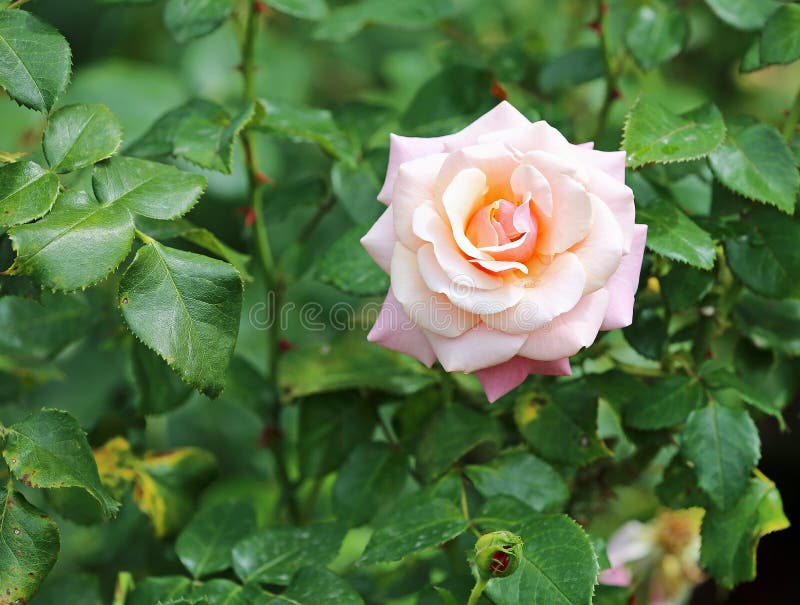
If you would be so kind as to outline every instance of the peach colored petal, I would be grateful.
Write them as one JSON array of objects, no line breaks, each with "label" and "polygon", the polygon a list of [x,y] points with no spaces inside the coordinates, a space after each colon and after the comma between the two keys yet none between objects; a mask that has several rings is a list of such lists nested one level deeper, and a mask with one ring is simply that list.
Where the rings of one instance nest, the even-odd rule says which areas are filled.
[{"label": "peach colored petal", "polygon": [[446,149],[442,138],[425,138],[407,137],[390,134],[390,150],[386,177],[383,185],[377,197],[379,201],[387,205],[391,204],[395,180],[400,166],[404,163],[442,152]]},{"label": "peach colored petal", "polygon": [[638,286],[648,226],[636,224],[634,228],[633,238],[630,253],[623,257],[619,266],[606,285],[610,295],[609,307],[601,327],[601,331],[622,328],[632,324],[634,297]]},{"label": "peach colored petal", "polygon": [[447,150],[451,151],[460,149],[464,147],[478,143],[482,136],[499,130],[523,128],[531,124],[527,118],[508,102],[503,101],[461,131],[442,138]]},{"label": "peach colored petal", "polygon": [[608,307],[609,299],[609,293],[603,288],[583,297],[573,309],[559,316],[546,326],[531,333],[520,350],[519,354],[527,358],[549,361],[571,356],[575,354],[582,348],[587,347],[594,343]]},{"label": "peach colored petal", "polygon": [[391,286],[396,298],[413,322],[425,330],[450,338],[459,336],[479,323],[479,318],[454,306],[445,295],[432,292],[427,286],[421,276],[416,254],[398,243],[393,252],[390,270]]},{"label": "peach colored petal", "polygon": [[513,191],[518,200],[530,198],[541,214],[547,217],[552,217],[553,211],[553,199],[550,184],[547,179],[536,167],[531,164],[522,164],[512,173],[510,182]]},{"label": "peach colored petal", "polygon": [[447,372],[471,372],[502,363],[514,357],[525,340],[525,335],[514,335],[496,332],[482,323],[472,329],[455,338],[450,338],[426,332],[427,337],[439,361]]},{"label": "peach colored petal", "polygon": [[471,217],[484,203],[484,196],[486,192],[486,176],[479,168],[466,168],[458,173],[452,180],[442,195],[442,202],[455,240],[463,253],[473,258],[491,260],[490,256],[479,249],[470,241],[466,234],[467,222]]},{"label": "peach colored petal", "polygon": [[399,169],[392,196],[392,202],[395,232],[398,240],[411,250],[417,250],[423,243],[413,232],[413,218],[415,210],[422,205],[434,205],[434,199],[433,186],[437,175],[447,154],[436,154],[425,158],[404,163]]},{"label": "peach colored petal", "polygon": [[397,241],[394,228],[393,208],[389,206],[368,232],[360,239],[361,243],[373,259],[384,271],[389,272],[394,245]]},{"label": "peach colored petal", "polygon": [[613,176],[595,168],[589,168],[588,172],[589,176],[588,191],[601,199],[609,208],[616,218],[622,232],[625,252],[629,252],[632,240],[635,218],[635,210],[633,194],[632,190]]},{"label": "peach colored petal", "polygon": [[589,150],[594,149],[594,144],[593,140],[588,142],[580,143],[581,144],[577,144],[574,146],[580,149],[585,149]]},{"label": "peach colored petal", "polygon": [[476,371],[475,374],[483,387],[489,401],[493,402],[517,387],[531,374],[562,376],[572,375],[568,358],[548,362],[532,360],[520,356],[516,356],[501,364]]},{"label": "peach colored petal", "polygon": [[436,360],[434,352],[421,329],[413,323],[395,297],[393,292],[390,288],[374,325],[367,337],[370,342],[378,343],[388,349],[413,356],[430,368]]},{"label": "peach colored petal", "polygon": [[[507,240],[511,237],[518,238],[500,246],[481,247],[481,250],[489,253],[496,260],[524,263],[528,261],[533,254],[537,245],[538,222],[531,212],[530,202],[526,202],[518,207],[513,207],[513,203],[505,202],[514,208],[511,214],[511,218],[501,216],[501,227]],[[521,232],[522,236],[518,237]]]},{"label": "peach colored petal", "polygon": [[617,269],[623,256],[623,237],[618,224],[612,212],[597,196],[590,194],[593,210],[594,219],[592,228],[587,237],[569,250],[576,254],[586,270],[586,283],[584,293],[589,293],[602,288]]},{"label": "peach colored petal", "polygon": [[597,169],[610,175],[621,183],[625,183],[626,152],[622,151],[611,151],[611,152],[596,150],[592,148],[584,148],[578,144],[578,152],[579,156],[584,162]]},{"label": "peach colored petal", "polygon": [[489,196],[486,203],[502,198],[513,200],[513,193],[510,183],[510,176],[519,164],[517,157],[507,146],[499,144],[486,144],[482,145],[474,145],[452,152],[442,165],[436,181],[435,192],[437,199],[441,199],[447,189],[459,173],[468,169],[479,169],[486,177]]},{"label": "peach colored petal", "polygon": [[466,232],[468,239],[474,243],[479,248],[483,248],[489,246],[496,246],[500,244],[499,232],[496,226],[496,222],[492,218],[492,204],[482,208],[475,212],[468,223]]},{"label": "peach colored petal", "polygon": [[566,252],[555,257],[550,265],[539,267],[535,273],[519,282],[516,286],[523,290],[523,296],[518,304],[500,313],[481,316],[482,320],[493,329],[514,334],[527,334],[543,327],[560,315],[572,309],[578,302],[582,295],[586,278],[584,269],[576,255]]}]

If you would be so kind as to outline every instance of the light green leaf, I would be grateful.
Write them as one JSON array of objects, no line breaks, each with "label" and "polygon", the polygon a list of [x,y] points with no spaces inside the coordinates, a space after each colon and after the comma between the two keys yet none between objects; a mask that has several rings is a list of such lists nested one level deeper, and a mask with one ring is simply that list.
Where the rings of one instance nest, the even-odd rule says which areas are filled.
[{"label": "light green leaf", "polygon": [[232,564],[231,551],[237,543],[255,532],[256,528],[255,512],[250,504],[245,502],[226,502],[204,508],[199,511],[178,537],[175,546],[178,556],[187,569],[197,578],[228,569]]},{"label": "light green leaf", "polygon": [[524,540],[523,557],[518,570],[507,578],[491,579],[485,591],[496,605],[517,605],[528,602],[534,594],[536,601],[550,605],[590,605],[599,568],[597,558],[589,537],[573,520],[564,515],[533,515],[527,518],[515,532]]},{"label": "light green leaf", "polygon": [[341,162],[336,162],[333,167],[331,173],[331,186],[338,202],[343,206],[355,223],[366,224],[376,220],[385,209],[377,200],[377,196],[380,189],[378,178],[368,163],[361,163],[357,168],[353,168]]},{"label": "light green leaf", "polygon": [[768,64],[783,63],[789,63],[800,58],[800,5],[793,3],[781,5],[768,19],[761,35],[760,54],[761,61]]},{"label": "light green leaf", "polygon": [[[364,605],[363,599],[347,581],[332,572],[320,567],[308,567],[299,571],[286,591],[280,595],[276,595],[265,605]],[[252,605],[260,605],[259,601]]]},{"label": "light green leaf", "polygon": [[265,4],[277,11],[301,19],[318,20],[324,17],[328,14],[328,7],[325,0],[264,0]]},{"label": "light green leaf", "polygon": [[739,224],[748,230],[725,241],[725,256],[731,270],[737,278],[749,288],[762,295],[773,298],[796,297],[800,296],[800,282],[797,278],[800,273],[800,251],[797,246],[800,236],[800,223],[768,208],[755,208],[744,217]]},{"label": "light green leaf", "polygon": [[29,275],[44,286],[54,289],[69,291],[87,287],[104,279],[125,259],[131,248],[134,235],[133,218],[128,210],[121,206],[102,206],[92,201],[84,191],[69,191],[59,196],[52,211],[40,221],[12,228],[9,233],[18,256],[7,272],[12,275]]},{"label": "light green leaf", "polygon": [[43,142],[44,153],[50,167],[57,173],[67,173],[86,167],[114,155],[119,149],[122,139],[122,128],[118,119],[104,104],[70,105],[59,109],[50,116],[44,135]]},{"label": "light green leaf", "polygon": [[486,498],[502,495],[512,496],[527,504],[534,510],[541,512],[555,512],[561,510],[570,495],[565,482],[553,467],[530,454],[522,451],[507,453],[496,458],[486,465],[471,465],[466,467],[465,472],[474,485],[477,491]]},{"label": "light green leaf", "polygon": [[761,29],[769,16],[780,4],[774,0],[705,0],[714,13],[722,20],[738,29],[749,30]]},{"label": "light green leaf", "polygon": [[183,172],[171,166],[139,159],[123,157],[117,157],[95,166],[92,180],[92,184],[95,195],[102,204],[124,206],[134,212],[152,218],[166,220],[176,218],[185,214],[195,205],[205,189],[206,179],[201,175]]},{"label": "light green leaf", "polygon": [[395,561],[424,549],[429,548],[453,539],[467,529],[469,522],[455,505],[445,499],[432,497],[426,494],[421,494],[410,497],[396,505],[387,517],[375,522],[376,526],[360,562],[364,564]]},{"label": "light green leaf", "polygon": [[369,229],[368,225],[359,225],[348,230],[325,252],[318,265],[316,275],[322,281],[335,286],[345,292],[363,296],[383,294],[389,289],[389,277],[384,271],[367,253],[360,240]]},{"label": "light green leaf", "polygon": [[8,428],[5,445],[2,454],[14,476],[27,485],[38,488],[80,487],[90,494],[101,504],[105,517],[115,516],[120,505],[110,496],[101,482],[95,460],[85,434],[75,419],[65,412],[53,409],[43,408],[22,421]]},{"label": "light green leaf", "polygon": [[763,535],[789,528],[789,522],[784,514],[780,494],[772,482],[759,473],[757,477],[750,479],[744,492],[729,510],[722,510],[712,507],[706,511],[701,528],[701,541],[700,564],[723,586],[730,587],[742,582],[753,580],[756,575],[756,550],[760,539]]},{"label": "light green leaf", "polygon": [[681,162],[705,157],[721,145],[725,136],[725,125],[718,109],[712,104],[707,104],[681,115],[674,114],[656,101],[643,98],[637,101],[631,109],[626,119],[622,147],[627,153],[628,166],[637,167],[654,162],[660,163]]},{"label": "light green leaf", "polygon": [[680,436],[681,451],[684,458],[694,466],[699,484],[717,506],[723,510],[733,506],[744,490],[748,479],[760,456],[760,442],[757,429],[746,410],[728,407],[713,401],[706,406],[691,413]]},{"label": "light green leaf", "polygon": [[385,443],[377,442],[368,442],[357,445],[339,471],[332,492],[332,505],[337,518],[354,526],[365,524],[385,507],[395,502],[409,477],[407,457],[394,448]]},{"label": "light green leaf", "polygon": [[684,421],[689,414],[704,402],[704,393],[701,385],[696,379],[685,376],[671,376],[659,381],[626,405],[624,415],[626,424],[635,428],[647,430],[655,430],[668,428]]},{"label": "light green leaf", "polygon": [[710,156],[710,165],[715,175],[724,186],[750,199],[775,206],[780,210],[789,214],[793,214],[800,184],[800,176],[793,157],[786,143],[773,127],[747,119],[741,119],[729,123],[729,130],[723,145]]},{"label": "light green leaf", "polygon": [[43,580],[51,570],[57,559],[60,548],[59,530],[53,520],[28,502],[22,494],[0,486],[0,568],[0,602],[4,605],[14,605],[27,602],[37,591]]},{"label": "light green leaf", "polygon": [[638,63],[645,69],[651,69],[679,54],[687,40],[689,31],[688,21],[684,13],[677,10],[669,10],[657,4],[653,6],[642,6],[634,14],[625,32],[625,43]]},{"label": "light green leaf", "polygon": [[37,163],[27,161],[0,166],[0,225],[5,227],[28,222],[41,217],[50,211],[56,199],[59,189],[59,181],[56,175],[41,168]]},{"label": "light green leaf", "polygon": [[0,14],[0,84],[12,98],[22,105],[43,112],[49,111],[57,98],[65,89],[69,80],[71,68],[71,50],[63,36],[50,25],[25,10],[2,10]]},{"label": "light green leaf", "polygon": [[182,43],[192,39],[206,35],[214,31],[226,21],[232,12],[233,4],[230,0],[168,0],[164,12],[164,22],[167,28],[176,40]]},{"label": "light green leaf", "polygon": [[301,527],[276,527],[264,530],[246,538],[238,543],[233,550],[233,563],[236,574],[244,582],[255,581],[270,584],[288,585],[293,575],[303,568],[310,566],[324,566],[337,556],[346,532],[344,526],[334,523],[327,523]]},{"label": "light green leaf", "polygon": [[716,248],[711,236],[686,215],[675,203],[667,199],[659,199],[649,205],[637,207],[637,217],[640,222],[648,225],[647,248],[668,258],[688,264],[698,268],[708,270],[714,266],[716,255]]},{"label": "light green leaf", "polygon": [[212,397],[218,396],[223,389],[225,374],[237,338],[242,300],[242,286],[238,273],[231,265],[211,258],[166,247],[156,242],[142,247],[120,280],[119,299],[123,315],[132,331],[142,342],[155,351],[191,386]]}]

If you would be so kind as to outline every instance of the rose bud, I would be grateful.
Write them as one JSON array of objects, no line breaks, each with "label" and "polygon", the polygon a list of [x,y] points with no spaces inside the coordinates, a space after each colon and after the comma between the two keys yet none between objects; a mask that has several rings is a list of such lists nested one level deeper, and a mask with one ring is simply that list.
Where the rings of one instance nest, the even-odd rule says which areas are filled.
[{"label": "rose bud", "polygon": [[482,535],[478,540],[475,546],[475,561],[480,577],[486,580],[499,577],[506,577],[513,574],[517,569],[522,556],[523,542],[520,537],[507,531],[498,531]]},{"label": "rose bud", "polygon": [[599,331],[630,326],[648,227],[635,224],[633,193],[625,184],[625,153],[595,151],[592,144],[573,145],[545,121],[531,122],[511,105],[504,101],[462,131],[438,138],[415,138],[392,135],[386,179],[378,199],[389,207],[361,241],[374,260],[391,276],[391,286],[368,340],[410,355],[429,366],[438,360],[446,371],[475,373],[492,402],[522,383],[529,374],[570,375],[570,357],[594,342]]}]

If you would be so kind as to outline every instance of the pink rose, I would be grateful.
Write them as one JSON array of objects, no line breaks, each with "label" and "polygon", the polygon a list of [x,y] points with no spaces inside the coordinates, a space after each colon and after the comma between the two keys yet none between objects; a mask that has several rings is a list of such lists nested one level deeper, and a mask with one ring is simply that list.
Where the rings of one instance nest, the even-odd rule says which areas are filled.
[{"label": "pink rose", "polygon": [[460,132],[437,138],[414,138],[392,135],[387,177],[378,198],[389,207],[361,241],[371,256],[391,276],[391,287],[368,340],[413,356],[430,367],[437,358],[447,371],[475,372],[491,402],[518,386],[529,374],[570,375],[569,357],[593,343],[599,331],[630,326],[647,228],[636,224],[632,190],[624,184],[625,153],[593,151],[592,144],[573,145],[544,121],[532,123],[505,101]]}]

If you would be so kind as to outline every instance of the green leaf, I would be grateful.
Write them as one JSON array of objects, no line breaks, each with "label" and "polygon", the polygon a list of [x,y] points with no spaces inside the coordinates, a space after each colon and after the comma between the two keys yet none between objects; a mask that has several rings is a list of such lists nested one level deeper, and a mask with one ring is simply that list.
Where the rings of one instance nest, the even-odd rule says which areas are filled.
[{"label": "green leaf", "polygon": [[706,2],[714,13],[722,20],[738,29],[749,30],[761,29],[769,16],[780,4],[774,0],[706,0]]},{"label": "green leaf", "polygon": [[746,410],[728,407],[712,401],[706,406],[691,413],[680,436],[681,451],[684,458],[694,466],[700,486],[720,509],[727,509],[734,504],[745,488],[748,479],[760,456],[760,442],[757,429]]},{"label": "green leaf", "polygon": [[544,92],[551,93],[562,89],[571,87],[600,78],[605,72],[602,50],[598,45],[571,50],[547,63],[542,69],[538,77],[539,84]]},{"label": "green leaf", "polygon": [[231,264],[239,273],[243,281],[248,282],[252,282],[254,277],[247,271],[247,266],[250,260],[249,256],[239,252],[228,246],[207,229],[195,227],[190,223],[189,228],[181,233],[180,237],[185,240],[208,251]]},{"label": "green leaf", "polygon": [[627,153],[627,166],[636,167],[655,162],[660,163],[681,162],[705,157],[719,147],[723,142],[726,130],[721,114],[714,104],[707,104],[683,114],[679,115],[673,113],[654,100],[642,98],[637,101],[631,109],[626,119],[622,147]]},{"label": "green leaf", "polygon": [[216,579],[202,584],[194,583],[188,593],[192,599],[205,599],[209,605],[269,605],[271,601],[271,595],[263,590],[256,584],[250,584],[240,585],[225,579]]},{"label": "green leaf", "polygon": [[356,151],[351,141],[339,128],[334,121],[331,113],[327,110],[304,107],[296,104],[269,100],[260,100],[261,110],[260,119],[253,125],[262,130],[291,138],[297,140],[315,143],[332,156],[350,165],[354,166],[356,162]]},{"label": "green leaf", "polygon": [[62,35],[50,25],[28,12],[21,10],[2,10],[0,14],[0,84],[12,98],[22,105],[43,112],[49,111],[57,98],[65,89],[69,80],[71,68],[71,53],[69,45]]},{"label": "green leaf", "polygon": [[624,416],[626,424],[637,429],[656,430],[671,427],[685,420],[687,416],[704,402],[704,393],[701,385],[697,379],[684,376],[671,376],[659,381],[626,406]]},{"label": "green leaf", "polygon": [[104,279],[127,257],[132,245],[134,234],[133,217],[126,208],[119,206],[102,206],[92,201],[84,191],[68,191],[59,196],[52,211],[44,218],[37,222],[12,228],[9,234],[17,254],[14,264],[7,270],[7,274],[31,276],[44,286],[54,289],[69,291],[87,287]]},{"label": "green leaf", "polygon": [[47,580],[36,595],[35,605],[104,605],[100,587],[100,578],[96,575],[85,573],[74,573]]},{"label": "green leaf", "polygon": [[486,465],[471,465],[466,467],[465,472],[479,493],[486,498],[502,495],[513,496],[539,512],[555,512],[561,510],[570,495],[563,478],[548,464],[524,451],[506,453],[496,458]]},{"label": "green leaf", "polygon": [[255,581],[270,584],[288,585],[292,576],[306,566],[324,566],[337,556],[346,532],[344,526],[334,523],[325,523],[300,528],[296,527],[276,527],[264,530],[239,542],[233,550],[233,563],[236,574],[244,582]]},{"label": "green leaf", "polygon": [[27,602],[37,591],[43,580],[54,566],[60,549],[59,529],[51,518],[29,503],[21,493],[0,486],[0,568],[0,605],[15,605]]},{"label": "green leaf", "polygon": [[168,0],[164,12],[164,22],[167,28],[175,39],[182,43],[192,39],[206,35],[214,31],[226,21],[232,12],[232,0]]},{"label": "green leaf", "polygon": [[92,165],[115,154],[121,145],[122,137],[122,128],[118,118],[103,104],[64,106],[50,116],[43,138],[43,146],[45,157],[52,170],[58,173],[68,173]]},{"label": "green leaf", "polygon": [[757,409],[778,419],[782,424],[781,407],[779,398],[759,387],[738,376],[731,369],[724,367],[716,367],[711,370],[702,369],[702,378],[708,388],[715,392],[732,391],[739,398]]},{"label": "green leaf", "polygon": [[655,308],[647,307],[639,307],[634,310],[633,324],[623,329],[625,339],[637,353],[648,359],[661,360],[668,338],[668,328],[666,320]]},{"label": "green leaf", "polygon": [[325,0],[264,0],[265,4],[277,11],[300,19],[317,20],[321,19],[328,14],[328,7]]},{"label": "green leaf", "polygon": [[256,528],[255,512],[250,504],[245,502],[226,502],[201,509],[179,535],[175,545],[176,552],[186,568],[197,578],[225,570],[232,566],[232,549],[241,540],[255,532]]},{"label": "green leaf", "polygon": [[485,591],[496,605],[517,605],[528,601],[534,595],[537,602],[553,605],[590,605],[599,568],[596,555],[589,537],[573,520],[564,515],[531,515],[515,532],[524,540],[523,557],[517,571],[509,577],[491,579]]},{"label": "green leaf", "polygon": [[192,581],[188,578],[181,576],[151,576],[137,582],[135,588],[125,601],[125,605],[152,605],[161,601],[167,601],[185,594],[191,590]]},{"label": "green leaf", "polygon": [[770,17],[767,21],[761,35],[760,54],[761,61],[768,64],[783,63],[789,63],[800,58],[800,13],[800,4],[782,4]]},{"label": "green leaf", "polygon": [[667,199],[660,199],[648,205],[637,207],[637,218],[643,223],[648,225],[647,248],[668,258],[702,269],[708,270],[714,266],[716,255],[715,244],[709,233],[703,230],[673,202]]},{"label": "green leaf", "polygon": [[753,580],[756,575],[756,550],[761,536],[789,527],[789,522],[784,514],[780,495],[774,484],[760,473],[758,477],[750,479],[745,490],[739,499],[727,510],[720,510],[714,507],[707,510],[702,521],[700,563],[723,586],[730,587],[742,582]]},{"label": "green leaf", "polygon": [[668,274],[660,279],[660,285],[669,307],[673,312],[685,309],[704,298],[711,290],[715,281],[713,272],[699,270],[689,265],[683,264],[676,264],[670,270]]},{"label": "green leaf", "polygon": [[0,168],[0,226],[5,227],[28,222],[41,217],[50,211],[56,199],[59,189],[59,181],[57,176],[50,172],[46,171],[37,164],[29,161],[5,165]]},{"label": "green leaf", "polygon": [[[332,572],[320,567],[308,567],[299,571],[286,591],[280,595],[277,595],[264,605],[364,605],[363,599],[347,581]],[[252,605],[260,605],[258,602]]]},{"label": "green leaf", "polygon": [[0,348],[6,352],[17,350],[38,357],[47,357],[53,355],[70,343],[80,338],[91,323],[92,310],[82,297],[75,295],[50,294],[46,292],[39,301],[15,296],[5,296],[0,299]]},{"label": "green leaf", "polygon": [[321,281],[328,283],[347,293],[364,296],[382,294],[388,290],[390,284],[388,275],[372,259],[359,241],[370,227],[359,225],[348,230],[327,250],[321,259],[317,268],[316,275]]},{"label": "green leaf", "polygon": [[367,442],[356,446],[339,471],[332,492],[332,505],[337,518],[353,526],[364,525],[388,505],[394,503],[402,490],[408,478],[408,464],[407,457],[386,443],[376,442]]},{"label": "green leaf", "polygon": [[469,522],[455,505],[445,499],[433,497],[426,494],[412,496],[397,504],[386,518],[376,521],[376,526],[360,562],[364,564],[395,561],[420,551],[451,540],[467,529]]},{"label": "green leaf", "polygon": [[668,10],[658,4],[654,6],[642,6],[634,14],[625,32],[625,43],[633,56],[642,68],[648,70],[678,55],[686,42],[689,32],[688,21],[684,13],[677,10]]},{"label": "green leaf", "polygon": [[800,355],[800,300],[789,300],[781,301],[765,299],[749,293],[745,293],[734,308],[733,313],[734,322],[740,331],[751,339],[756,346],[762,348],[766,347],[791,355]]},{"label": "green leaf", "polygon": [[665,469],[660,483],[656,486],[655,491],[661,503],[668,508],[677,509],[696,507],[709,508],[709,498],[698,485],[696,474],[692,468],[688,465],[681,455],[677,454],[672,459]]},{"label": "green leaf", "polygon": [[205,189],[206,179],[201,175],[183,172],[171,166],[139,159],[123,157],[117,157],[95,166],[92,180],[92,184],[95,195],[102,204],[124,206],[134,212],[152,218],[166,220],[176,218],[185,214],[195,205]]},{"label": "green leaf", "polygon": [[138,396],[136,403],[138,408],[143,415],[157,415],[166,413],[178,407],[186,401],[191,391],[190,387],[180,380],[164,361],[156,353],[137,341],[132,347],[132,369],[135,380],[135,386]]},{"label": "green leaf", "polygon": [[140,248],[134,260],[122,276],[119,287],[119,299],[123,316],[134,334],[146,345],[160,355],[181,377],[187,384],[211,397],[217,397],[223,389],[225,374],[237,338],[242,300],[242,285],[237,272],[231,265],[205,256],[174,249],[153,242]]},{"label": "green leaf", "polygon": [[416,451],[418,469],[425,478],[432,479],[444,474],[456,461],[480,445],[485,444],[499,446],[503,438],[500,426],[496,419],[478,411],[462,406],[446,406],[429,422],[426,430],[419,442]]},{"label": "green leaf", "polygon": [[793,214],[800,184],[800,176],[793,157],[786,143],[773,127],[760,123],[754,123],[750,120],[742,119],[729,123],[729,130],[723,145],[710,156],[710,165],[715,175],[723,185],[749,199],[776,206],[780,210],[789,214]]},{"label": "green leaf", "polygon": [[331,185],[337,200],[345,209],[354,222],[361,224],[367,224],[376,220],[385,209],[381,204],[377,203],[377,196],[380,189],[380,184],[375,173],[367,163],[360,163],[356,169],[338,161],[333,167],[331,173]]},{"label": "green leaf", "polygon": [[755,208],[738,223],[748,230],[725,241],[725,256],[731,270],[737,278],[749,288],[762,295],[773,298],[796,297],[800,296],[800,284],[796,278],[800,273],[800,251],[796,245],[800,238],[800,223],[768,208]]},{"label": "green leaf", "polygon": [[101,506],[106,517],[116,516],[119,505],[107,492],[100,479],[95,460],[85,434],[75,419],[65,412],[53,409],[43,408],[22,421],[8,428],[5,445],[2,454],[14,476],[28,486],[39,488],[79,487],[91,494]]}]

